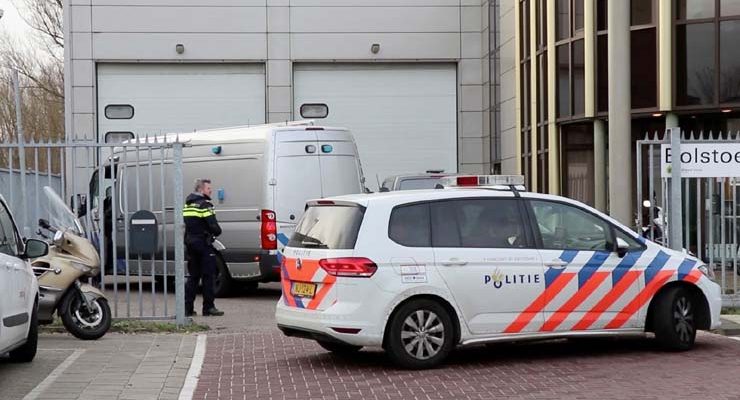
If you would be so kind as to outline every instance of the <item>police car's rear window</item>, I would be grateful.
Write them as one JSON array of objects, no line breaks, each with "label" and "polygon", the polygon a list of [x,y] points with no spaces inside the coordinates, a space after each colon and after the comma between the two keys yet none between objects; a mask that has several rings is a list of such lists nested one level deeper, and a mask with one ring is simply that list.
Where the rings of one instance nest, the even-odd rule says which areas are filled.
[{"label": "police car's rear window", "polygon": [[309,207],[298,224],[287,247],[303,248],[336,249],[354,249],[357,237],[364,215],[364,208],[359,206],[322,205]]}]

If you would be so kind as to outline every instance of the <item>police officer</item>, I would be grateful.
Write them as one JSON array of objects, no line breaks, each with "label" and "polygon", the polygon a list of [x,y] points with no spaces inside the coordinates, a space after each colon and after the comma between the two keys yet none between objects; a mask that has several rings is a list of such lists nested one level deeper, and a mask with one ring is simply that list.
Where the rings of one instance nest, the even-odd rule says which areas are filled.
[{"label": "police officer", "polygon": [[215,249],[211,246],[214,240],[222,231],[217,221],[211,198],[212,191],[210,179],[196,179],[193,191],[186,199],[183,214],[186,229],[185,240],[189,261],[188,266],[189,275],[186,286],[185,303],[186,316],[196,315],[194,308],[195,293],[199,282],[202,278],[203,305],[202,309],[203,315],[221,316],[225,313],[216,308],[214,302],[215,278],[217,271]]}]

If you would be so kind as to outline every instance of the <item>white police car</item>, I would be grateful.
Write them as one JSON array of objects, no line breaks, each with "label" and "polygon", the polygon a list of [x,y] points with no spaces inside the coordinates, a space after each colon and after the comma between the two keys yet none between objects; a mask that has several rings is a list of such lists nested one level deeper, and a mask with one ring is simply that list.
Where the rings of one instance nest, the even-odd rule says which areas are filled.
[{"label": "white police car", "polygon": [[0,357],[9,353],[9,357],[12,361],[23,362],[31,362],[35,356],[37,347],[38,329],[37,311],[38,307],[38,283],[30,264],[29,259],[46,255],[48,251],[48,245],[42,241],[31,239],[24,242],[21,237],[3,198],[0,195]]},{"label": "white police car", "polygon": [[497,176],[460,176],[446,178],[445,189],[344,196],[311,202],[284,252],[282,271],[282,295],[276,310],[277,325],[286,335],[313,339],[330,351],[343,353],[357,351],[363,346],[382,346],[396,363],[407,368],[426,368],[440,363],[456,345],[559,337],[620,335],[653,332],[658,342],[670,350],[687,350],[693,346],[697,330],[718,328],[722,296],[710,270],[697,259],[646,241],[610,217],[576,201],[556,196],[524,192],[521,177]]}]

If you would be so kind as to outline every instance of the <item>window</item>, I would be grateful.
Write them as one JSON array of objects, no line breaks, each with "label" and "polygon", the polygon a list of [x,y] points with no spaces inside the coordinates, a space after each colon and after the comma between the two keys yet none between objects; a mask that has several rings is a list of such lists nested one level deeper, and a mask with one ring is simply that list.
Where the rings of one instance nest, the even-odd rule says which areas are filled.
[{"label": "window", "polygon": [[721,17],[740,16],[740,0],[721,0],[720,7]]},{"label": "window", "polygon": [[616,237],[625,241],[629,245],[628,250],[631,251],[638,251],[642,250],[646,247],[631,236],[616,228]]},{"label": "window", "polygon": [[631,0],[631,26],[642,25],[647,25],[653,23],[653,0]]},{"label": "window", "polygon": [[410,247],[431,247],[431,239],[429,209],[429,205],[425,203],[412,205],[397,207],[392,211],[389,224],[389,237],[395,242],[403,246]]},{"label": "window", "polygon": [[134,114],[134,110],[133,106],[129,105],[107,105],[105,108],[105,117],[108,119],[129,119],[133,118]]},{"label": "window", "polygon": [[677,0],[677,18],[675,24],[675,89],[675,103],[677,108],[691,109],[736,107],[740,102],[740,52],[736,43],[740,30],[740,0]]},{"label": "window", "polygon": [[594,156],[593,123],[584,124],[569,124],[561,126],[562,154],[562,173],[563,193],[568,197],[593,206],[595,189],[594,184]]},{"label": "window", "polygon": [[683,106],[688,105],[709,105],[714,103],[715,83],[715,61],[714,24],[710,23],[677,25],[676,50],[677,86],[677,105]]},{"label": "window", "polygon": [[600,34],[597,38],[597,77],[596,75],[597,83],[597,110],[600,112],[608,112],[608,38],[606,34]]},{"label": "window", "polygon": [[432,203],[431,209],[432,215],[433,247],[495,248],[523,248],[528,247],[524,229],[525,225],[522,221],[517,200],[511,199],[465,199]]},{"label": "window", "polygon": [[584,26],[584,0],[574,0],[573,6],[574,12],[574,31],[579,31],[583,30]]},{"label": "window", "polygon": [[597,0],[597,31],[603,31],[607,30],[608,26],[607,11],[608,10],[607,5],[607,0]]},{"label": "window", "polygon": [[135,135],[131,132],[107,132],[105,136],[105,143],[121,143],[125,141],[134,139]]},{"label": "window", "polygon": [[12,220],[8,211],[4,205],[0,204],[0,253],[18,257],[20,254],[19,243],[17,234],[14,227]]},{"label": "window", "polygon": [[587,212],[576,207],[560,203],[544,201],[531,201],[543,247],[547,249],[564,250],[588,250],[595,251],[600,250],[613,251],[611,228],[606,222]]},{"label": "window", "polygon": [[556,29],[557,33],[556,40],[566,39],[570,37],[570,10],[569,8],[570,4],[570,0],[557,0],[556,7],[556,13],[557,17],[556,24]]},{"label": "window", "polygon": [[647,29],[633,30],[631,33],[631,109],[637,109],[657,107],[657,93],[658,89],[657,74],[656,28]]},{"label": "window", "polygon": [[357,206],[314,206],[308,208],[298,224],[288,246],[298,248],[343,249],[353,249],[363,220],[365,208]]},{"label": "window", "polygon": [[676,15],[679,20],[687,20],[696,19],[713,18],[715,14],[715,0],[677,0],[677,10]]},{"label": "window", "polygon": [[573,89],[572,87],[573,107],[573,115],[583,115],[585,112],[585,68],[584,45],[584,40],[579,40],[572,42],[572,50],[573,54],[572,69]]},{"label": "window", "polygon": [[720,103],[736,103],[740,102],[740,46],[738,46],[737,41],[740,36],[740,20],[733,20],[720,22],[720,56],[721,60],[720,69]]},{"label": "window", "polygon": [[563,117],[570,116],[570,72],[569,68],[570,54],[570,49],[568,44],[557,46],[556,53],[557,77],[557,90],[558,88],[557,103],[558,107],[557,112],[558,117]]}]

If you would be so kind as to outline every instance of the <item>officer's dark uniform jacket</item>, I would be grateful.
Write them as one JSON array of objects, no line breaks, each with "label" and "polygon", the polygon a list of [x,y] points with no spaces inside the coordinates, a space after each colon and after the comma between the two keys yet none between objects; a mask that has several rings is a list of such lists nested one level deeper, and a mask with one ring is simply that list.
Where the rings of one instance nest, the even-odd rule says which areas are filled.
[{"label": "officer's dark uniform jacket", "polygon": [[219,236],[222,232],[217,220],[209,197],[199,193],[192,193],[186,199],[183,215],[186,228],[185,243],[187,247],[188,259],[188,270],[189,274],[185,289],[185,301],[186,313],[192,314],[198,281],[203,280],[203,314],[215,309],[214,300],[214,282],[217,271],[215,252],[212,245],[215,236]]},{"label": "officer's dark uniform jacket", "polygon": [[201,240],[209,245],[213,242],[213,238],[220,235],[222,231],[217,221],[213,207],[208,196],[198,193],[192,193],[186,199],[183,211],[183,215],[186,228],[186,244],[190,244]]}]

